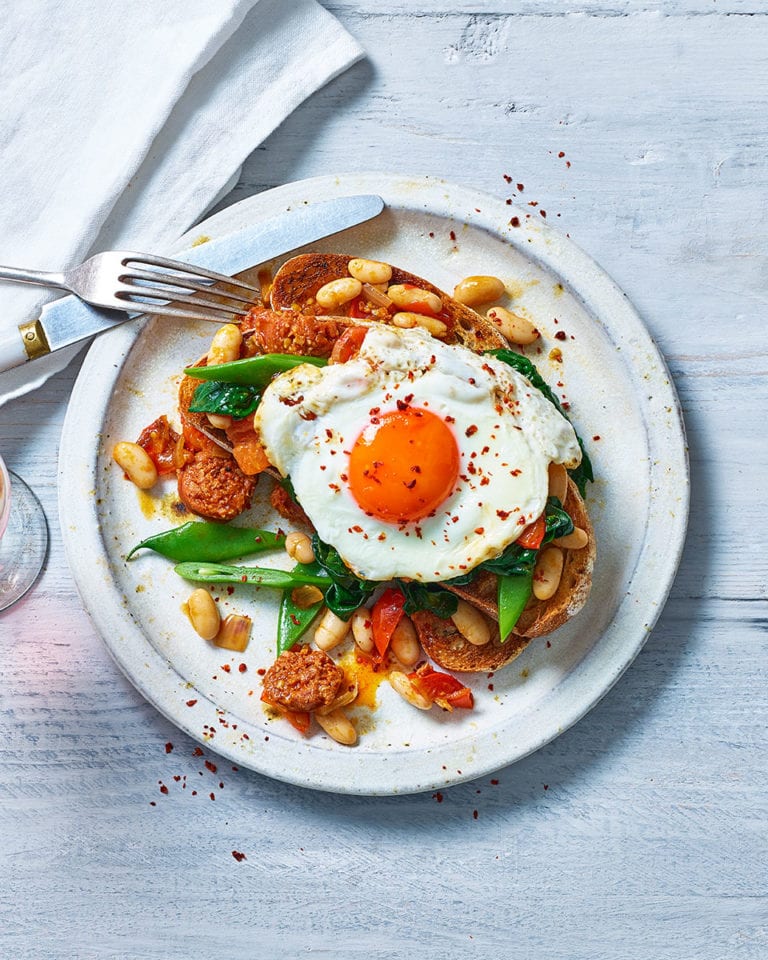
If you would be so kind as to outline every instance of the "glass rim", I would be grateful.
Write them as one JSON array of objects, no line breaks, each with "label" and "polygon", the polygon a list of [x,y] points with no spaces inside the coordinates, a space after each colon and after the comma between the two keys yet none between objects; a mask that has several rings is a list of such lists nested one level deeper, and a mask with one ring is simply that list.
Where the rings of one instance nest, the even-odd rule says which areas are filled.
[{"label": "glass rim", "polygon": [[4,531],[10,511],[11,501],[11,484],[10,473],[0,453],[0,537]]}]

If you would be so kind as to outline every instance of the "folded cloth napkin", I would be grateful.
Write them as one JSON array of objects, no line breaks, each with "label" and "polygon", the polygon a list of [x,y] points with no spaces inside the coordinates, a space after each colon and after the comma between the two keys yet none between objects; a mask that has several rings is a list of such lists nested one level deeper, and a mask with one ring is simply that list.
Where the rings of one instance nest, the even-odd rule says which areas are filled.
[{"label": "folded cloth napkin", "polygon": [[[363,50],[315,0],[139,0],[106,4],[101,0],[37,0],[32,4],[12,4],[5,9],[0,27],[0,85],[4,104],[0,120],[0,264],[56,270],[76,264],[96,250],[120,248],[157,251],[188,229],[236,180],[244,159],[310,94],[360,58]],[[0,404],[33,388],[69,361],[78,349],[72,348],[0,375]],[[0,281],[0,323],[16,325],[32,318],[44,301],[60,294]]]}]

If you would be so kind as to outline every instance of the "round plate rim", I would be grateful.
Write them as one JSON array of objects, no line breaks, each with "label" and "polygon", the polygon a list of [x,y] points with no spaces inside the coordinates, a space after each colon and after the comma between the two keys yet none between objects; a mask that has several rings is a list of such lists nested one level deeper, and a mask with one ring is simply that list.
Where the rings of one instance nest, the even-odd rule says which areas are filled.
[{"label": "round plate rim", "polygon": [[[81,497],[82,489],[94,489],[101,430],[83,431],[83,418],[106,413],[111,385],[119,374],[120,362],[140,334],[140,326],[128,323],[96,339],[90,348],[76,382],[64,421],[59,461],[59,511],[66,555],[85,608],[111,655],[136,689],[175,725],[212,750],[252,770],[298,786],[354,795],[392,795],[430,790],[487,775],[538,750],[582,718],[609,691],[639,653],[666,602],[682,554],[689,510],[689,470],[682,411],[663,357],[627,297],[601,267],[572,240],[545,223],[522,221],[520,226],[500,234],[500,212],[506,223],[517,210],[493,195],[431,177],[416,178],[366,173],[340,176],[324,176],[287,184],[245,199],[203,220],[165,252],[172,256],[190,245],[196,236],[225,234],[257,219],[315,199],[369,192],[380,193],[388,204],[437,215],[483,228],[507,241],[568,281],[570,288],[596,317],[610,316],[614,327],[620,324],[625,338],[641,344],[656,360],[662,373],[654,382],[656,399],[676,413],[667,423],[663,449],[675,471],[680,494],[675,515],[666,518],[665,533],[668,550],[657,573],[655,592],[644,595],[642,615],[636,611],[637,628],[610,657],[597,678],[588,674],[579,699],[565,715],[539,717],[541,706],[532,715],[542,721],[527,742],[506,747],[498,738],[477,747],[474,762],[461,772],[455,768],[451,744],[423,751],[429,761],[422,770],[410,750],[405,764],[395,754],[357,757],[354,750],[314,753],[325,762],[319,775],[316,762],[288,766],[284,760],[297,752],[306,760],[313,752],[305,743],[290,741],[288,746],[246,756],[237,740],[217,737],[216,742],[200,740],[201,719],[216,723],[221,712],[215,703],[189,688],[170,662],[161,657],[131,617],[115,588],[109,591],[108,558],[100,533],[96,497]],[[168,699],[162,687],[169,679],[178,681],[178,695]],[[94,591],[94,558],[104,571],[104,582]],[[193,725],[185,699],[198,697]],[[365,777],[360,777],[360,763],[365,763]]]}]

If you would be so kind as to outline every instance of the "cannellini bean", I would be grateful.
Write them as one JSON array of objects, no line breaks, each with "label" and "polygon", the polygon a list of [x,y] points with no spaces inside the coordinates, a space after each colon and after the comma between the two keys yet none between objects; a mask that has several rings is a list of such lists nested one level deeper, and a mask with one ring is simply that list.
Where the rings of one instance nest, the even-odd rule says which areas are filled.
[{"label": "cannellini bean", "polygon": [[442,308],[442,301],[440,297],[432,292],[416,286],[407,284],[396,284],[388,287],[387,296],[392,300],[396,307],[406,311],[419,307],[427,310],[433,314],[438,314]]},{"label": "cannellini bean", "polygon": [[220,429],[227,429],[232,424],[232,417],[228,415],[211,414],[210,413],[206,415],[208,420],[213,427]]},{"label": "cannellini bean", "polygon": [[488,643],[491,637],[488,622],[481,612],[477,608],[463,600],[459,600],[457,609],[451,618],[459,633],[470,643],[476,646],[482,646]]},{"label": "cannellini bean", "polygon": [[351,277],[346,277],[330,281],[324,285],[317,291],[315,298],[318,304],[327,309],[336,308],[359,296],[362,290],[362,283],[358,279]]},{"label": "cannellini bean", "polygon": [[505,292],[505,285],[498,277],[480,275],[466,277],[455,286],[454,293],[454,299],[468,306],[474,306],[495,301],[501,298]]},{"label": "cannellini bean", "polygon": [[364,653],[371,653],[374,647],[371,612],[367,607],[360,607],[353,615],[351,619],[350,624],[355,642],[359,649]]},{"label": "cannellini bean", "polygon": [[410,704],[415,707],[422,710],[429,710],[432,706],[432,701],[419,692],[406,674],[399,671],[392,671],[389,675],[388,680],[393,689]]},{"label": "cannellini bean", "polygon": [[123,470],[131,481],[139,488],[145,490],[149,489],[157,482],[158,476],[157,469],[152,459],[140,445],[129,441],[122,441],[115,444],[112,454],[114,460]]},{"label": "cannellini bean", "polygon": [[208,641],[213,640],[219,632],[221,621],[219,609],[210,593],[205,588],[198,588],[191,594],[187,603],[190,620],[194,629],[201,638]]},{"label": "cannellini bean", "polygon": [[520,345],[527,345],[533,343],[539,336],[539,331],[530,321],[502,307],[493,307],[487,313],[487,317],[497,326],[504,337],[511,342]]},{"label": "cannellini bean", "polygon": [[447,332],[447,326],[442,320],[425,315],[412,312],[399,312],[394,314],[392,321],[393,325],[402,328],[411,328],[419,326],[428,331],[432,336],[439,337],[445,336]]},{"label": "cannellini bean", "polygon": [[299,563],[306,564],[312,563],[315,559],[311,541],[309,537],[304,533],[299,531],[293,531],[288,533],[285,539],[285,548],[288,555]]},{"label": "cannellini bean", "polygon": [[392,276],[392,267],[388,264],[382,262],[359,258],[354,258],[349,261],[348,268],[350,275],[364,284],[369,284],[373,285],[383,283],[388,283]]},{"label": "cannellini bean", "polygon": [[341,619],[334,614],[330,609],[326,609],[321,618],[314,634],[314,642],[319,649],[327,652],[341,643],[346,637],[349,630],[349,622]]},{"label": "cannellini bean", "polygon": [[208,365],[217,365],[239,359],[242,340],[242,335],[239,328],[234,324],[225,324],[217,330],[213,337],[207,359]]},{"label": "cannellini bean", "polygon": [[327,714],[315,713],[315,718],[317,722],[325,732],[329,736],[335,741],[343,745],[354,745],[357,740],[357,733],[352,723],[340,708]]},{"label": "cannellini bean", "polygon": [[564,553],[556,547],[548,546],[539,553],[534,569],[533,580],[533,594],[539,600],[549,600],[555,593],[559,585],[564,565]]},{"label": "cannellini bean", "polygon": [[416,630],[408,615],[403,615],[392,634],[390,647],[393,653],[399,662],[407,667],[414,666],[419,660],[421,656],[421,648]]},{"label": "cannellini bean", "polygon": [[556,463],[550,463],[548,470],[549,479],[548,496],[559,498],[561,505],[565,502],[568,486],[568,477],[566,469],[562,464]]},{"label": "cannellini bean", "polygon": [[562,548],[572,550],[577,550],[585,548],[589,541],[588,534],[581,528],[575,527],[571,534],[556,539],[552,541],[552,545]]}]

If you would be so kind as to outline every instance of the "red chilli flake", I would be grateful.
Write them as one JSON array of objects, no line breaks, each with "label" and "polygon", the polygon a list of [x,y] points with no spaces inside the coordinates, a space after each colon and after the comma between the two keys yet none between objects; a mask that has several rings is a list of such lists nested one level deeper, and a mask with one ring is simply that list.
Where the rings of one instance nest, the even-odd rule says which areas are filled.
[{"label": "red chilli flake", "polygon": [[520,221],[519,217],[515,216],[514,215],[509,222],[512,227],[519,227],[521,222]]},{"label": "red chilli flake", "polygon": [[476,820],[478,819],[479,815],[479,813],[477,809],[473,810],[473,819]]},{"label": "red chilli flake", "polygon": [[168,754],[172,752],[173,748],[173,743],[169,742],[165,744],[165,750],[166,754]]},{"label": "red chilli flake", "polygon": [[233,858],[238,862],[242,862],[247,859],[246,854],[236,850],[233,850],[232,853]]},{"label": "red chilli flake", "polygon": [[198,702],[197,699],[194,699],[186,701],[186,706],[189,707],[193,707]]},{"label": "red chilli flake", "polygon": [[565,341],[567,338],[567,334],[562,330],[558,330],[555,334],[555,339],[561,341]]},{"label": "red chilli flake", "polygon": [[523,192],[524,190],[524,184],[522,183],[517,183],[516,186],[518,192]]}]

